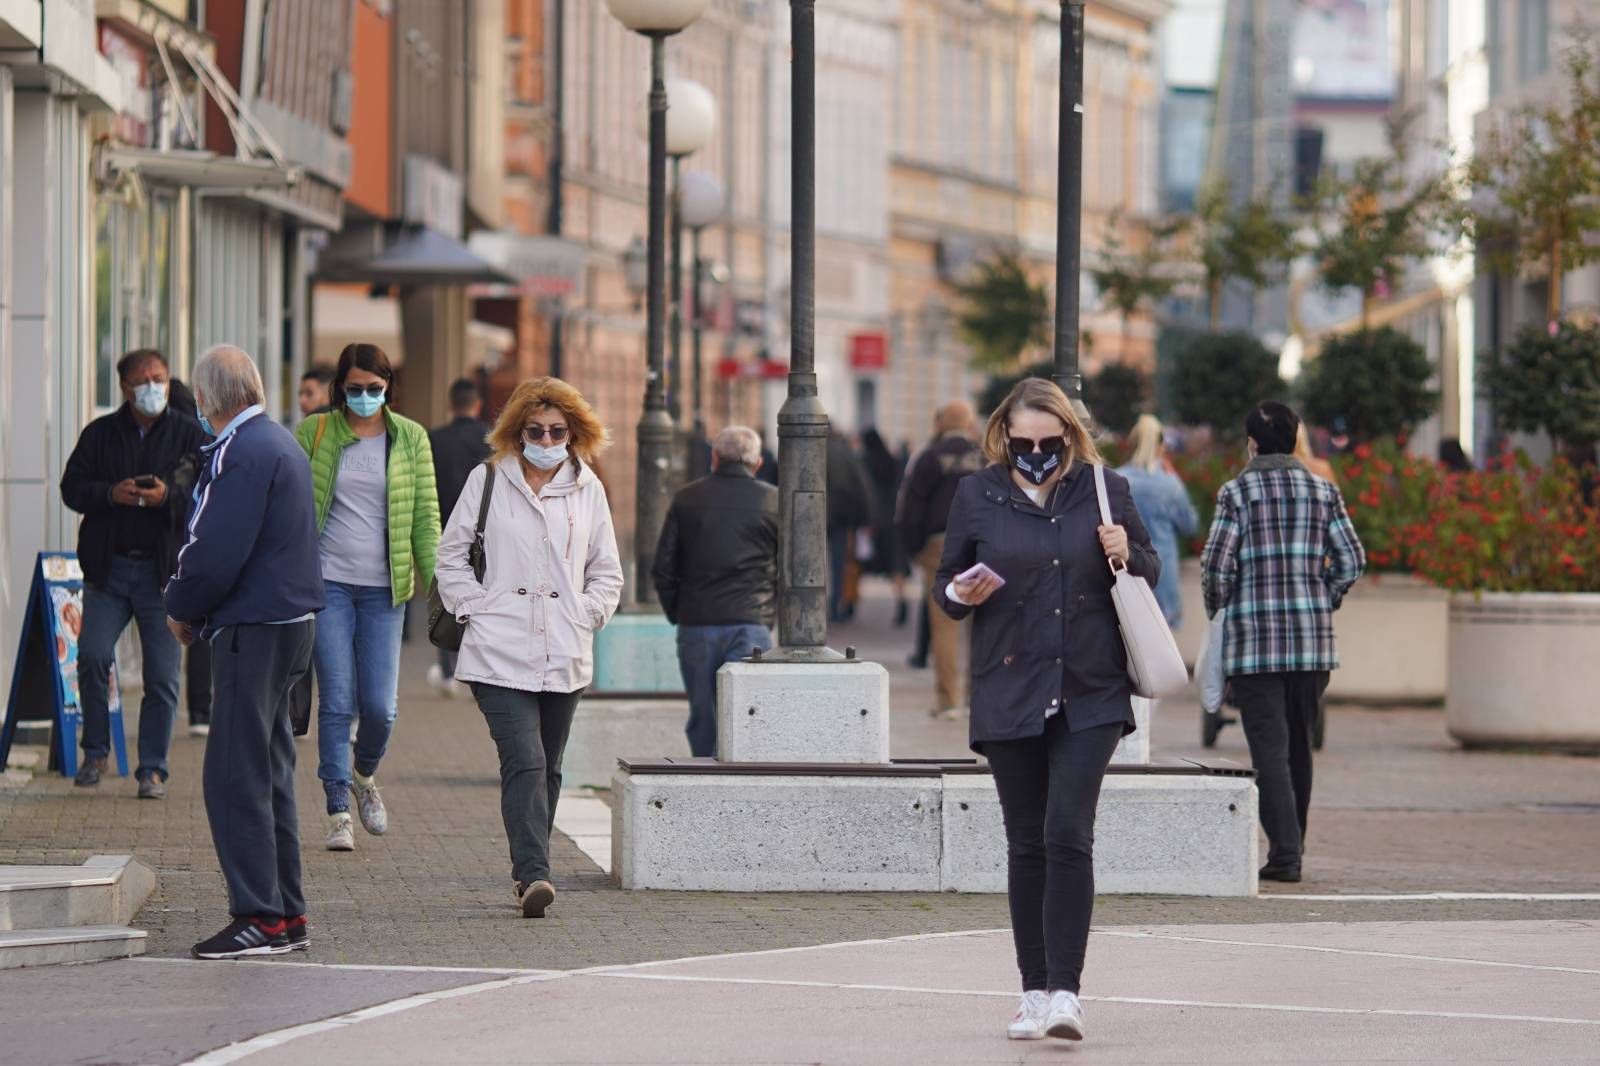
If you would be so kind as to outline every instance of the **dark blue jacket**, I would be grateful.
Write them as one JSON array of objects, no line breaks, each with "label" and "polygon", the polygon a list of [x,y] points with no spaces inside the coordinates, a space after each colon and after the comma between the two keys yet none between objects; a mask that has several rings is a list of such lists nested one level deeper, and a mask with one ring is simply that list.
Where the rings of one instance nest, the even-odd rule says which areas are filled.
[{"label": "dark blue jacket", "polygon": [[189,524],[189,539],[179,552],[177,571],[165,590],[165,610],[174,620],[203,625],[202,635],[208,637],[224,626],[285,622],[323,609],[324,599],[309,462],[291,433],[260,413],[206,448],[208,462],[195,489],[196,508]]},{"label": "dark blue jacket", "polygon": [[[954,619],[975,615],[971,644],[972,684],[969,744],[978,752],[986,742],[1042,736],[1048,711],[1060,705],[1072,732],[1119,721],[1132,733],[1131,687],[1126,671],[1126,656],[1111,595],[1113,576],[1098,537],[1100,518],[1092,468],[1074,462],[1041,509],[1016,487],[1007,467],[992,466],[961,481],[951,510],[942,561],[933,584],[937,604]],[[1108,469],[1106,479],[1112,519],[1127,530],[1130,547],[1129,572],[1155,584],[1161,566],[1125,479]],[[980,607],[972,608],[948,599],[944,591],[955,576],[981,560],[1008,582]]]}]

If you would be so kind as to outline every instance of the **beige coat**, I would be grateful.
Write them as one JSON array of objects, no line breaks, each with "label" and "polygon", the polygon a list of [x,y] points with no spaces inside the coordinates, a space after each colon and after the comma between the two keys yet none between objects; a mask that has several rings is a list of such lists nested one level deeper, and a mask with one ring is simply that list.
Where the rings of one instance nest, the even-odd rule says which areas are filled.
[{"label": "beige coat", "polygon": [[617,610],[623,586],[623,574],[604,486],[587,466],[566,465],[539,498],[529,488],[515,456],[498,460],[485,535],[486,573],[480,586],[468,564],[485,474],[481,466],[469,476],[439,543],[436,577],[441,600],[466,626],[455,676],[461,682],[477,682],[526,691],[572,692],[590,685],[593,677],[593,636]]}]

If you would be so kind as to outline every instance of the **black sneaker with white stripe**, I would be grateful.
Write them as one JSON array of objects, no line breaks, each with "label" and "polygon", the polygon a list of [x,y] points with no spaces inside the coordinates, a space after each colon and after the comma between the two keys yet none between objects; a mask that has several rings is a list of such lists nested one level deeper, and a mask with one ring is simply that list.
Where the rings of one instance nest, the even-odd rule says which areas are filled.
[{"label": "black sneaker with white stripe", "polygon": [[306,917],[302,915],[294,917],[286,918],[286,934],[290,951],[308,951],[310,946]]},{"label": "black sneaker with white stripe", "polygon": [[281,918],[270,924],[253,918],[237,918],[223,930],[211,938],[194,946],[192,952],[195,958],[214,960],[232,959],[250,956],[281,954],[292,950],[285,923]]}]

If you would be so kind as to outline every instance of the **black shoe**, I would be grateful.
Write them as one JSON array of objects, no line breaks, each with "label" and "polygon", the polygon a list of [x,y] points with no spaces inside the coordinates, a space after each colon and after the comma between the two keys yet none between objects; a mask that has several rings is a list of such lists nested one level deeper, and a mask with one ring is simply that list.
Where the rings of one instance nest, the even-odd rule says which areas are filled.
[{"label": "black shoe", "polygon": [[909,602],[903,599],[898,601],[894,618],[894,627],[899,628],[904,627],[909,622]]},{"label": "black shoe", "polygon": [[1302,880],[1301,866],[1298,862],[1293,864],[1273,865],[1269,864],[1260,869],[1259,880],[1286,883],[1298,883]]},{"label": "black shoe", "polygon": [[193,946],[192,953],[196,959],[222,960],[251,956],[281,954],[292,950],[286,928],[286,923],[281,919],[269,925],[254,917],[235,919],[223,930],[211,938]]},{"label": "black shoe", "polygon": [[102,774],[106,765],[106,760],[103,756],[99,758],[86,758],[74,779],[75,787],[94,787],[100,785]]},{"label": "black shoe", "polygon": [[310,946],[307,923],[304,915],[286,919],[286,935],[290,951],[308,951]]},{"label": "black shoe", "polygon": [[156,771],[152,771],[139,777],[138,792],[138,798],[159,800],[166,798],[165,777]]},{"label": "black shoe", "polygon": [[910,668],[917,670],[923,670],[928,668],[928,660],[927,656],[914,654],[908,658],[907,663]]}]

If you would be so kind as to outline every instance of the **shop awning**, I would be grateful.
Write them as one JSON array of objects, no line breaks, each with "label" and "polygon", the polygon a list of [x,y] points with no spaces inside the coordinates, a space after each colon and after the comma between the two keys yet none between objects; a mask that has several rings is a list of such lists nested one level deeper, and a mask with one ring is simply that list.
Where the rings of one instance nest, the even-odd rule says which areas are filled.
[{"label": "shop awning", "polygon": [[512,284],[515,280],[482,259],[461,242],[424,226],[387,223],[362,232],[340,234],[323,254],[315,274],[319,280],[360,282],[371,284],[420,285]]},{"label": "shop awning", "polygon": [[185,149],[166,150],[125,148],[106,148],[103,158],[104,165],[115,175],[136,174],[146,183],[221,190],[261,190],[282,189],[294,185],[301,177],[298,168],[284,167],[268,159],[243,159],[203,150]]}]

